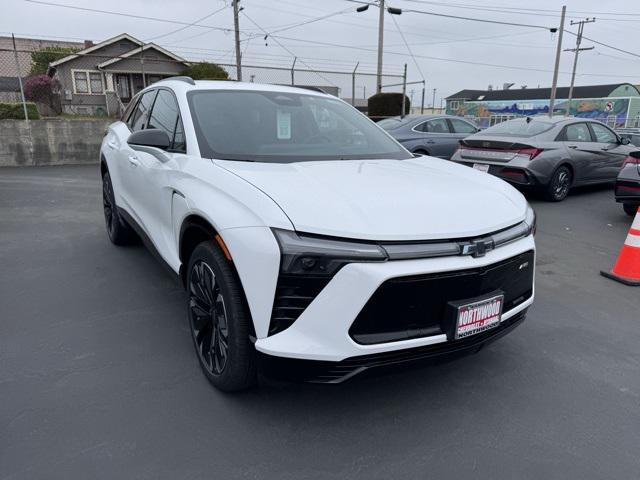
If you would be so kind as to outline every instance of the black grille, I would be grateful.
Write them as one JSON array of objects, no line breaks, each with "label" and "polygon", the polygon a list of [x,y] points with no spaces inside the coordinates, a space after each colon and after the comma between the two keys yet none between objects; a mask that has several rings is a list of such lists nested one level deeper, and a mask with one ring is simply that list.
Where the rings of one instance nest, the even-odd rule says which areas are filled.
[{"label": "black grille", "polygon": [[291,326],[293,323],[327,284],[332,279],[326,276],[320,277],[293,275],[283,275],[281,274],[278,279],[269,331],[269,336],[280,332]]},{"label": "black grille", "polygon": [[352,338],[361,345],[403,340],[445,333],[451,340],[454,328],[452,315],[446,315],[447,303],[476,297],[500,290],[504,292],[505,298],[503,311],[507,312],[531,297],[533,285],[534,253],[530,251],[499,263],[480,268],[458,271],[391,279],[382,284],[372,296],[355,320],[349,331]]}]

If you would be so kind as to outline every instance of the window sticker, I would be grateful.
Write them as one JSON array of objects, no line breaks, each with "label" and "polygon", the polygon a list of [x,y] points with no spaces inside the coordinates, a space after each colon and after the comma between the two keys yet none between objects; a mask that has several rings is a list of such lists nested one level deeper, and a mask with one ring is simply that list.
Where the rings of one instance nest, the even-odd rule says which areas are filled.
[{"label": "window sticker", "polygon": [[287,140],[291,139],[291,113],[280,110],[277,110],[277,138],[280,140]]}]

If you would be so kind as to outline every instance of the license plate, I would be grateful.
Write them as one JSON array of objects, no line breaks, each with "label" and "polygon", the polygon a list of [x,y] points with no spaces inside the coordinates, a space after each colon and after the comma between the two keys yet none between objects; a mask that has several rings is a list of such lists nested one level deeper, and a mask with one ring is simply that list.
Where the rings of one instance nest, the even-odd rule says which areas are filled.
[{"label": "license plate", "polygon": [[504,298],[504,294],[501,294],[468,303],[457,303],[456,308],[457,308],[455,338],[463,338],[483,332],[499,325],[503,308]]},{"label": "license plate", "polygon": [[489,170],[490,166],[491,165],[474,163],[473,166],[474,169],[487,173]]}]

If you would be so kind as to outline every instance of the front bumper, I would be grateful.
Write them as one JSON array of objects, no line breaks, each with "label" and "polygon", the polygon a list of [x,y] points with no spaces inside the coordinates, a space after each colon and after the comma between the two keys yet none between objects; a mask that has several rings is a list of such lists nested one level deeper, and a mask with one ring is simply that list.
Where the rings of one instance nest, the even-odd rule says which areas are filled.
[{"label": "front bumper", "polygon": [[[397,278],[466,270],[493,265],[528,251],[535,251],[534,238],[530,236],[491,251],[481,258],[466,256],[445,257],[416,260],[402,260],[379,263],[353,263],[343,267],[289,328],[277,334],[256,340],[255,346],[258,351],[269,356],[329,362],[340,362],[355,357],[375,355],[429,346],[455,343],[448,340],[447,334],[442,333],[403,340],[371,344],[359,344],[350,336],[349,331],[354,321],[377,289],[387,280]],[[533,303],[533,290],[530,297],[502,315],[502,324],[522,313]],[[499,327],[490,332],[497,332]]]}]

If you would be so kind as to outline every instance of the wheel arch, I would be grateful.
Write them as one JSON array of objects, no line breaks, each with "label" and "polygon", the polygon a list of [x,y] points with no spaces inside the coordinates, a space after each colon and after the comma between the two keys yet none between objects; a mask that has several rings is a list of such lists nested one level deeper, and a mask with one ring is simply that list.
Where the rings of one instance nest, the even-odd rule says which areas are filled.
[{"label": "wheel arch", "polygon": [[103,176],[109,171],[106,159],[103,153],[100,156],[100,169],[101,177],[105,177]]}]

